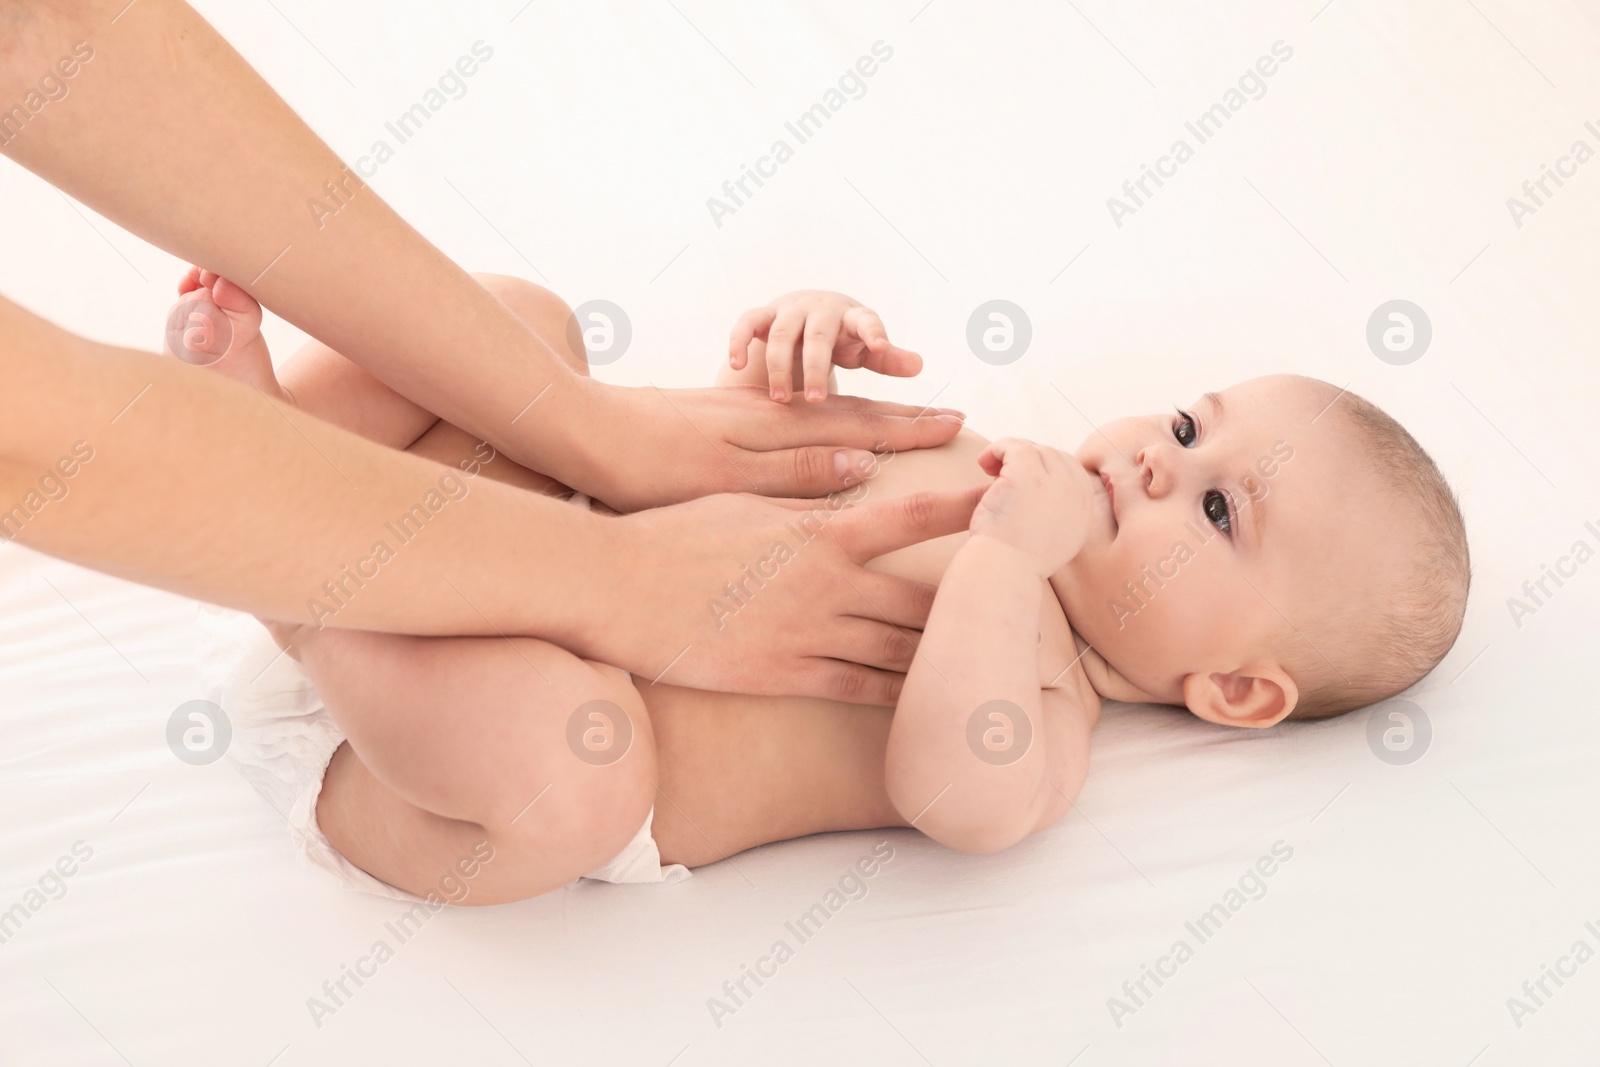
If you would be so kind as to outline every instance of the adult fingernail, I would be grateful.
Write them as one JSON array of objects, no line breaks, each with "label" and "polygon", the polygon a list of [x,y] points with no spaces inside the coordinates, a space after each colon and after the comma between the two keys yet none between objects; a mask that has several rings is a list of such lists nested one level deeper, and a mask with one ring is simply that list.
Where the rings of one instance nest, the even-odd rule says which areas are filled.
[{"label": "adult fingernail", "polygon": [[877,458],[872,453],[858,450],[838,450],[834,456],[834,467],[837,478],[841,485],[848,486],[861,481]]},{"label": "adult fingernail", "polygon": [[939,408],[935,411],[943,415],[950,415],[962,420],[966,418],[965,413],[955,409],[943,408]]},{"label": "adult fingernail", "polygon": [[935,416],[936,420],[949,424],[960,426],[964,424],[964,418],[956,415],[946,414],[940,414]]}]

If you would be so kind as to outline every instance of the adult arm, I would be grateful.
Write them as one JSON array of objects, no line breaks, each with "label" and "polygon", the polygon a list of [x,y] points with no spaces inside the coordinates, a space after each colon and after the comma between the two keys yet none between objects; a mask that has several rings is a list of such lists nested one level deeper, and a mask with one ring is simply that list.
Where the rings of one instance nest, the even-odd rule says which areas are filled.
[{"label": "adult arm", "polygon": [[[0,0],[0,108],[27,100],[47,75],[69,88],[66,96],[0,125],[0,151],[137,235],[238,282],[261,303],[363,366],[395,389],[530,466],[625,511],[725,491],[816,497],[844,486],[834,460],[838,449],[908,449],[941,444],[959,432],[957,421],[923,417],[913,408],[842,398],[784,409],[746,391],[625,389],[578,376],[484,289],[396,215],[193,9],[177,0]],[[329,202],[331,187],[343,205],[333,216],[311,212],[307,201]],[[640,463],[639,457],[672,457],[672,463]],[[470,359],[470,376],[455,369]]]},{"label": "adult arm", "polygon": [[[719,495],[613,519],[388,448],[269,399],[242,383],[161,357],[90,343],[0,298],[0,537],[153,586],[279,619],[411,634],[522,634],[542,637],[581,655],[684,686],[892,704],[933,596],[933,587],[869,571],[862,564],[880,553],[964,527],[978,498],[973,493],[928,494],[849,509],[803,511],[744,495]],[[779,540],[793,546],[775,577],[750,585],[747,569],[770,559]],[[728,598],[730,583],[743,583],[743,595]]]}]

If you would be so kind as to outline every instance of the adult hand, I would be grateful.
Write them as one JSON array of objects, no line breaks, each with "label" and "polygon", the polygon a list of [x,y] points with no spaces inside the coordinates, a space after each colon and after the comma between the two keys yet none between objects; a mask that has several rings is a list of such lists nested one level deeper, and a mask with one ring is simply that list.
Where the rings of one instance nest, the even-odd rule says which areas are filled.
[{"label": "adult hand", "polygon": [[872,465],[866,452],[896,452],[945,444],[961,430],[961,418],[925,408],[837,395],[813,405],[775,406],[763,389],[750,387],[701,389],[624,388],[576,378],[588,384],[588,407],[579,439],[585,465],[574,484],[620,511],[629,512],[718,493],[745,493],[789,497],[818,497],[856,484]]},{"label": "adult hand", "polygon": [[568,646],[661,683],[740,693],[808,696],[875,705],[895,704],[937,587],[864,568],[866,561],[919,541],[965,530],[984,487],[956,491],[926,492],[834,510],[832,501],[772,501],[749,495],[720,495],[610,520],[613,553],[619,564],[595,593],[616,607],[603,629],[581,634]]}]

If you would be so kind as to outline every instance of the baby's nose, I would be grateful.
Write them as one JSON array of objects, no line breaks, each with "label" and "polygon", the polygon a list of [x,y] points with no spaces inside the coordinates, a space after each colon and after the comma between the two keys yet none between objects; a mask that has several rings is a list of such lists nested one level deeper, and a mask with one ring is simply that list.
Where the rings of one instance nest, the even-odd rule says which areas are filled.
[{"label": "baby's nose", "polygon": [[1143,480],[1145,492],[1152,498],[1157,498],[1167,493],[1170,483],[1170,474],[1167,470],[1162,450],[1158,448],[1144,448],[1139,451],[1134,460]]}]

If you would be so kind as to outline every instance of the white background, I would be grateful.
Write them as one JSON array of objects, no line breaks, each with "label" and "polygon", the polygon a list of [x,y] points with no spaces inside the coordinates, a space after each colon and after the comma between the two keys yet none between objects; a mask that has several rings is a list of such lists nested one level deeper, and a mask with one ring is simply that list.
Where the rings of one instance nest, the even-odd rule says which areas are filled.
[{"label": "white background", "polygon": [[[200,8],[336,150],[353,159],[481,38],[495,56],[373,179],[373,188],[464,267],[531,276],[569,301],[614,300],[633,320],[633,347],[598,376],[627,383],[708,384],[737,313],[794,287],[838,288],[870,303],[929,366],[909,383],[845,376],[847,387],[876,396],[962,407],[977,430],[1074,446],[1098,420],[1165,407],[1258,373],[1294,370],[1348,386],[1392,411],[1432,451],[1460,491],[1472,538],[1475,590],[1458,648],[1411,696],[1432,722],[1432,746],[1418,763],[1391,767],[1368,748],[1366,713],[1247,735],[1149,708],[1112,708],[1096,735],[1093,769],[1077,811],[1053,829],[998,857],[959,857],[907,831],[823,836],[739,856],[673,888],[585,885],[519,905],[442,913],[319,1029],[305,1001],[376,941],[400,907],[344,892],[295,864],[281,821],[227,766],[184,766],[163,741],[168,714],[195,693],[194,605],[0,545],[0,910],[81,838],[95,855],[0,952],[0,1060],[84,1064],[584,1063],[1577,1064],[1596,1060],[1600,963],[1590,963],[1517,1028],[1505,1001],[1600,921],[1595,648],[1600,562],[1590,563],[1518,628],[1505,602],[1600,521],[1595,344],[1600,161],[1590,162],[1519,228],[1505,202],[1600,120],[1600,10],[1587,3],[1439,0],[1205,4],[735,3],[446,4],[240,0]],[[0,293],[84,335],[153,350],[182,267],[10,164],[0,162]],[[858,859],[886,838],[897,857],[736,1015],[715,1026],[705,1005]],[[1106,1004],[1279,839],[1295,856],[1143,1009],[1116,1027]],[[881,39],[895,50],[855,99],[720,228],[704,204]],[[1115,226],[1105,204],[1280,39],[1295,51],[1251,102],[1135,215]],[[998,296],[1025,308],[1035,335],[1026,357],[1001,369],[975,360],[964,339],[971,310]],[[1364,341],[1368,315],[1394,297],[1416,301],[1432,319],[1432,347],[1407,367],[1380,363]],[[195,130],[195,196],[206,190],[205,130]],[[299,337],[276,320],[267,331],[280,359]]]}]

